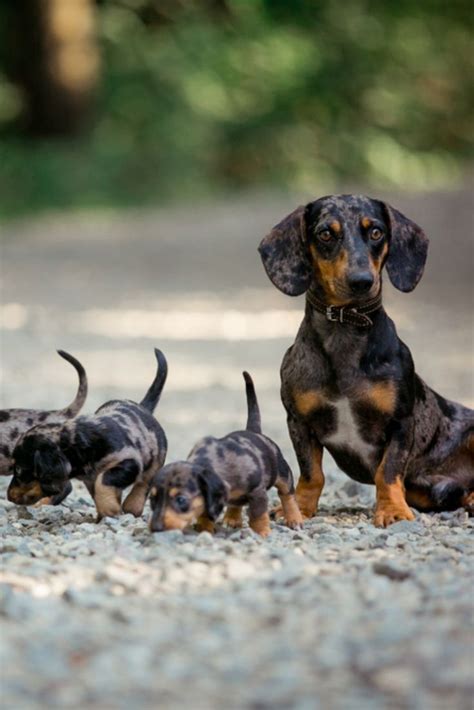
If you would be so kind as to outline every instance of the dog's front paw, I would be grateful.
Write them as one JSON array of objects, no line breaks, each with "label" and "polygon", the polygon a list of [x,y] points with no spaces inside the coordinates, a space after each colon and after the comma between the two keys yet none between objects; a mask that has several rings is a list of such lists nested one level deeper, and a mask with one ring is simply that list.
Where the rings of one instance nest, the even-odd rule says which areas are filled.
[{"label": "dog's front paw", "polygon": [[215,526],[214,522],[210,520],[207,516],[203,515],[197,519],[195,527],[198,532],[208,532],[211,534],[215,534]]},{"label": "dog's front paw", "polygon": [[403,520],[407,520],[411,521],[415,520],[415,515],[407,505],[391,505],[378,506],[375,511],[373,523],[377,527],[387,527],[396,522]]},{"label": "dog's front paw", "polygon": [[462,500],[462,504],[463,506],[470,516],[474,516],[474,492],[470,492],[464,496]]},{"label": "dog's front paw", "polygon": [[255,532],[262,537],[267,537],[271,533],[270,522],[269,514],[267,512],[259,516],[254,518],[250,518],[249,523],[251,529]]},{"label": "dog's front paw", "polygon": [[242,518],[242,510],[240,507],[228,506],[224,515],[223,522],[226,527],[234,529],[238,529],[242,527],[243,523]]}]

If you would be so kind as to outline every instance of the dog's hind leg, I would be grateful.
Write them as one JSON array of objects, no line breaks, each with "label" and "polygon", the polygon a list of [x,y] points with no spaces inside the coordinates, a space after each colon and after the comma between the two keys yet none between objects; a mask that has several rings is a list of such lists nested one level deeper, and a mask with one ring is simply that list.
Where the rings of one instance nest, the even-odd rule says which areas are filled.
[{"label": "dog's hind leg", "polygon": [[279,471],[275,483],[281,503],[281,509],[285,523],[289,527],[294,529],[302,527],[303,517],[298,506],[295,496],[295,490],[292,471],[282,456],[282,460],[279,463]]},{"label": "dog's hind leg", "polygon": [[123,503],[123,512],[132,514],[135,517],[140,517],[143,511],[148,493],[148,484],[144,481],[137,481],[133,486],[131,490],[126,497]]},{"label": "dog's hind leg", "polygon": [[254,490],[249,498],[249,524],[252,530],[263,537],[265,537],[269,535],[271,531],[270,526],[270,519],[268,511],[268,499],[266,491],[259,488]]},{"label": "dog's hind leg", "polygon": [[121,512],[121,503],[122,489],[103,482],[104,477],[109,471],[99,474],[95,480],[93,496],[98,515],[97,522],[98,522],[104,517],[113,517],[118,516]]},{"label": "dog's hind leg", "polygon": [[243,524],[242,517],[242,506],[237,506],[229,504],[226,509],[223,520],[223,524],[228,527],[236,529],[241,528]]}]

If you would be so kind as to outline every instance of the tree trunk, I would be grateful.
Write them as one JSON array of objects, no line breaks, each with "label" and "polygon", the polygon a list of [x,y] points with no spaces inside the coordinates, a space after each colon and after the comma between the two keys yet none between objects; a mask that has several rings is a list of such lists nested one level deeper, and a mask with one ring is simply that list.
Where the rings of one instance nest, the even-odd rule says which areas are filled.
[{"label": "tree trunk", "polygon": [[27,132],[37,135],[73,135],[81,132],[90,116],[94,101],[99,75],[99,51],[95,33],[96,19],[93,0],[18,0],[14,12],[16,35],[16,46],[12,49],[17,56],[16,67],[16,79],[23,88],[25,96]]}]

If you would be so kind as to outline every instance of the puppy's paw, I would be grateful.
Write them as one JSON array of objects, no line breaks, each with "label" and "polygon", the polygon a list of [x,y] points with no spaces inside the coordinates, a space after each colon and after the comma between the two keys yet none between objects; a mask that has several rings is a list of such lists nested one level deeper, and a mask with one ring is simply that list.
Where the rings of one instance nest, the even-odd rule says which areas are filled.
[{"label": "puppy's paw", "polygon": [[473,516],[474,514],[474,492],[470,492],[464,496],[462,500],[462,504],[466,511],[468,512],[469,516]]},{"label": "puppy's paw", "polygon": [[407,505],[399,505],[397,506],[393,505],[385,506],[376,508],[373,522],[376,527],[387,527],[396,522],[403,520],[407,520],[411,521],[415,520],[415,515]]},{"label": "puppy's paw", "polygon": [[250,518],[249,523],[251,529],[259,535],[263,537],[267,537],[271,533],[269,513],[265,513],[260,516],[255,518]]},{"label": "puppy's paw", "polygon": [[225,512],[223,520],[223,524],[228,528],[237,529],[241,528],[243,524],[242,517],[242,508],[235,506],[228,506]]},{"label": "puppy's paw", "polygon": [[298,530],[298,529],[302,529],[304,520],[302,515],[299,519],[285,519],[285,525],[291,529]]},{"label": "puppy's paw", "polygon": [[215,526],[213,522],[205,516],[200,516],[196,522],[195,528],[199,532],[208,532],[214,535],[215,531]]}]

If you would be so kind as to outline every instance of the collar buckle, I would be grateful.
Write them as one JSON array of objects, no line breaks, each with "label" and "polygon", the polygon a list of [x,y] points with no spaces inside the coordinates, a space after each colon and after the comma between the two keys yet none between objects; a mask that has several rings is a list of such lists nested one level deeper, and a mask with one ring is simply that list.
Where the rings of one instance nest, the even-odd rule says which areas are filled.
[{"label": "collar buckle", "polygon": [[[333,322],[343,322],[343,309],[333,305],[326,306],[326,320]],[[333,309],[338,309],[339,313],[336,311]]]}]

